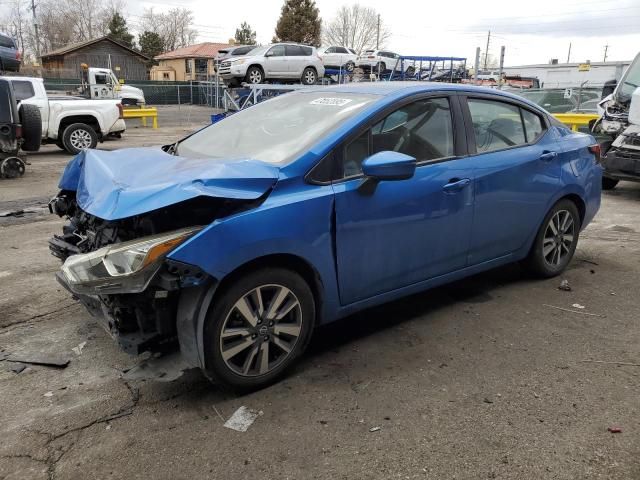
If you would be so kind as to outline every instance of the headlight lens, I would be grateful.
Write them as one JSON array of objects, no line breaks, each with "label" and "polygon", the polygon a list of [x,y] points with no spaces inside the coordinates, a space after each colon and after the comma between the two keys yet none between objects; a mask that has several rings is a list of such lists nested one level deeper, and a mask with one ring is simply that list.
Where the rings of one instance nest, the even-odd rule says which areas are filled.
[{"label": "headlight lens", "polygon": [[240,65],[246,62],[245,61],[244,59],[240,59],[238,60],[233,60],[232,63],[234,65]]},{"label": "headlight lens", "polygon": [[94,294],[99,293],[136,293],[145,289],[149,281],[157,271],[161,264],[160,260],[173,249],[202,228],[196,227],[111,245],[86,254],[80,254],[69,257],[62,266],[62,271],[71,289],[76,293]]}]

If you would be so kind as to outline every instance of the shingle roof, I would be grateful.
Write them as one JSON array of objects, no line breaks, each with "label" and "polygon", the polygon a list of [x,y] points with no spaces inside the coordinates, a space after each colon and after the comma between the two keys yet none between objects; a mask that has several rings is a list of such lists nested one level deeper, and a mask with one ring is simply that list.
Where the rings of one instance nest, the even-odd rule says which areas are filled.
[{"label": "shingle roof", "polygon": [[107,36],[104,36],[86,41],[70,44],[69,44],[64,47],[42,54],[42,58],[46,58],[46,57],[62,55],[99,42],[103,40],[107,40],[123,48],[124,49],[145,59],[148,59],[148,57],[137,51]]},{"label": "shingle roof", "polygon": [[155,57],[156,60],[163,60],[181,58],[215,58],[219,50],[230,47],[230,44],[222,43],[205,42],[205,43],[196,44],[181,48],[161,54]]}]

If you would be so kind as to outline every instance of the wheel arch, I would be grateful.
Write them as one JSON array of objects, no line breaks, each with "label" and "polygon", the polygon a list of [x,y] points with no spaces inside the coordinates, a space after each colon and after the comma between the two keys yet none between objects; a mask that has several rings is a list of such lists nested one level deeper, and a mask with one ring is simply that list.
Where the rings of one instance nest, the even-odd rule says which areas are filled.
[{"label": "wheel arch", "polygon": [[58,129],[58,138],[62,138],[65,128],[75,123],[80,123],[85,124],[93,128],[98,135],[102,134],[99,121],[95,116],[88,114],[83,114],[81,115],[69,115],[61,118],[59,122]]}]

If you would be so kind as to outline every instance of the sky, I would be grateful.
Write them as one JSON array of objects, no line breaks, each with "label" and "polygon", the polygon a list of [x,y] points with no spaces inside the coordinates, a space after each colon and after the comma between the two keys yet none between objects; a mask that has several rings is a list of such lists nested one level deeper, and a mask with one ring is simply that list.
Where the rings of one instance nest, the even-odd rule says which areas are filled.
[{"label": "sky", "polygon": [[[454,56],[467,57],[469,65],[474,62],[476,46],[485,51],[488,30],[492,30],[488,53],[499,58],[501,45],[505,46],[505,65],[510,66],[541,63],[548,63],[552,57],[566,63],[571,42],[570,62],[602,61],[607,46],[607,60],[631,60],[640,50],[640,0],[538,0],[531,2],[508,0],[479,1],[475,0],[440,1],[426,0],[360,0],[360,4],[375,9],[392,35],[384,48],[405,55]],[[257,33],[258,43],[269,43],[272,38],[283,0],[244,0],[237,2],[213,2],[209,0],[151,0],[128,4],[128,13],[135,18],[146,8],[162,11],[179,6],[194,11],[195,28],[199,33],[198,41],[210,41],[225,42],[234,35],[236,28],[245,20]],[[324,22],[330,21],[341,6],[351,4],[342,0],[315,0]]]}]

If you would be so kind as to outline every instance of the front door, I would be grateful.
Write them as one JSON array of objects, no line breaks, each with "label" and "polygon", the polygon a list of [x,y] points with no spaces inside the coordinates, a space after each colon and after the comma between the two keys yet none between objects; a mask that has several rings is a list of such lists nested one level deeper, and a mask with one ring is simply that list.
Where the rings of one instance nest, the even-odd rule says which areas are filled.
[{"label": "front door", "polygon": [[467,102],[469,115],[475,134],[475,201],[473,225],[469,255],[469,265],[477,264],[510,254],[525,246],[535,233],[548,207],[548,201],[559,188],[561,175],[558,147],[555,135],[549,131],[542,116],[519,104],[480,98],[469,98]]},{"label": "front door", "polygon": [[265,71],[267,77],[280,77],[287,76],[288,72],[288,59],[287,59],[284,45],[275,45],[266,53],[264,65]]},{"label": "front door", "polygon": [[[342,180],[334,183],[336,207],[336,233],[337,267],[341,301],[345,305],[403,287],[465,267],[472,218],[473,198],[473,161],[467,157],[457,158],[457,147],[454,138],[454,120],[449,98],[443,97],[422,99],[408,104],[393,112],[346,144],[341,152]],[[416,158],[419,163],[412,179],[374,182],[361,177],[361,162],[371,154],[388,150],[401,152]]]}]

